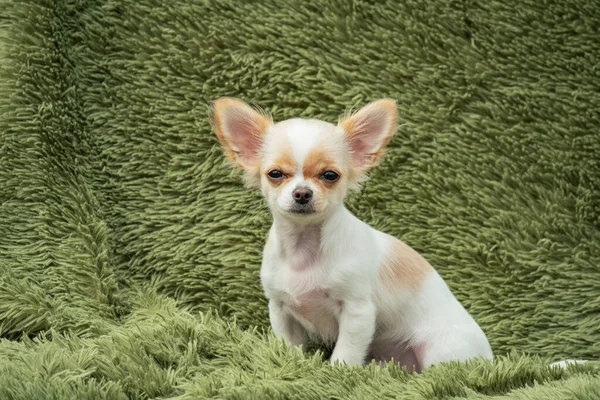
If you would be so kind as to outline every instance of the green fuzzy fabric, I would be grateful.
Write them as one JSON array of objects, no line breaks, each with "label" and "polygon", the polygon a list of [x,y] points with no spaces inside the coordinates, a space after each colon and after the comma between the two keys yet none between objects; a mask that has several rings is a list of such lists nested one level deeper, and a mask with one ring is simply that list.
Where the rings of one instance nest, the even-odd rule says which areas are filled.
[{"label": "green fuzzy fabric", "polygon": [[[436,398],[503,399],[600,399],[600,175],[600,2],[588,0],[458,0],[454,1],[302,0],[0,0],[0,399],[151,399],[155,398],[288,399],[432,399]],[[243,188],[240,173],[229,167],[209,124],[210,102],[226,94],[266,108],[278,120],[298,116],[336,121],[340,114],[382,97],[397,98],[401,124],[382,164],[373,170],[364,190],[348,199],[347,206],[364,221],[407,242],[432,263],[487,334],[497,357],[494,362],[445,363],[414,376],[396,367],[330,367],[322,351],[292,352],[272,336],[259,279],[261,250],[271,219],[258,191]],[[597,360],[563,370],[547,364],[566,358]]]}]

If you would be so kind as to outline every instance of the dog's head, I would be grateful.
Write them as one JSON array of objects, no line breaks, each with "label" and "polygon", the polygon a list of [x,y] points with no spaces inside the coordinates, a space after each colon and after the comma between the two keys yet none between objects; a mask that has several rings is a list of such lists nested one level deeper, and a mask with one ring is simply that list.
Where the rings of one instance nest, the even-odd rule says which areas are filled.
[{"label": "dog's head", "polygon": [[397,111],[395,101],[387,99],[377,101],[369,104],[353,114],[340,119],[337,125],[318,120],[291,119],[276,123],[267,115],[252,108],[242,101],[230,98],[221,98],[214,103],[214,124],[216,133],[230,159],[243,169],[249,185],[260,187],[273,213],[301,220],[321,219],[337,206],[342,204],[348,190],[356,187],[366,172],[379,161],[396,128]]}]

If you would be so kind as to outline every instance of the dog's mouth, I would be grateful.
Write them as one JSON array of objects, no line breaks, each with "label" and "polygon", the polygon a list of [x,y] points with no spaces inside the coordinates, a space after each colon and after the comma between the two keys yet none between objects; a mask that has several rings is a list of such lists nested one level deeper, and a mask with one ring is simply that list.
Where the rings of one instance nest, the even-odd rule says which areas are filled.
[{"label": "dog's mouth", "polygon": [[302,219],[312,217],[320,216],[324,210],[321,203],[310,202],[306,204],[291,203],[293,204],[278,205],[276,208],[279,212],[292,218]]},{"label": "dog's mouth", "polygon": [[295,204],[285,210],[287,213],[299,216],[306,216],[316,214],[317,212],[312,204],[308,203],[310,204],[301,205],[299,204]]},{"label": "dog's mouth", "polygon": [[287,211],[290,212],[290,213],[298,215],[307,215],[314,214],[315,212],[312,208],[308,209],[310,208],[305,209],[303,208],[293,208]]}]

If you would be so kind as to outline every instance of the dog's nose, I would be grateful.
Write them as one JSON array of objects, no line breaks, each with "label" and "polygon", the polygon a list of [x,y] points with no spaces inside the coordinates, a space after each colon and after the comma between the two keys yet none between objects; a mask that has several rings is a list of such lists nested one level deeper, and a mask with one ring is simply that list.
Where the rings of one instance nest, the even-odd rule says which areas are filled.
[{"label": "dog's nose", "polygon": [[299,204],[304,205],[308,203],[311,199],[313,195],[313,193],[311,189],[302,187],[298,187],[300,188],[296,188],[293,192],[292,195],[295,201]]}]

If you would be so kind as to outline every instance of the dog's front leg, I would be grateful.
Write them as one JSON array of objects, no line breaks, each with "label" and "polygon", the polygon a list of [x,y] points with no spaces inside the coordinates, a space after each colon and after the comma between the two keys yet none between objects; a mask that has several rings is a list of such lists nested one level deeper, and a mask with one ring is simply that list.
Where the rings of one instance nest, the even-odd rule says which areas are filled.
[{"label": "dog's front leg", "polygon": [[342,308],[339,319],[339,332],[337,341],[332,355],[330,361],[332,365],[337,361],[345,363],[347,365],[359,365],[364,363],[375,331],[375,325],[376,309],[371,299],[357,299],[359,300],[343,301]]},{"label": "dog's front leg", "polygon": [[290,347],[297,346],[301,346],[305,345],[308,339],[308,335],[304,328],[288,313],[285,311],[280,303],[274,300],[269,300],[269,314],[271,326],[274,333],[278,338],[283,338]]}]

